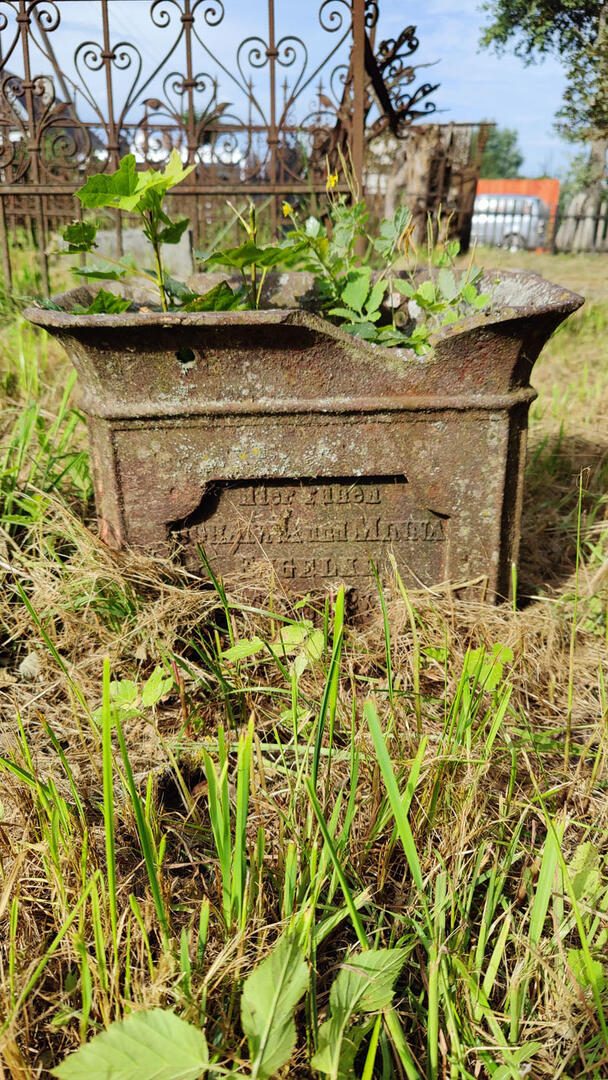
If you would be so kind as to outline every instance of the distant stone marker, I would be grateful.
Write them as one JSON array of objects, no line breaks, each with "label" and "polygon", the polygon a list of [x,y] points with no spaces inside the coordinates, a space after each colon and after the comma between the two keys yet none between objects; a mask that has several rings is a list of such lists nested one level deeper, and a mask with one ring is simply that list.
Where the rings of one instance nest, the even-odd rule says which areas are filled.
[{"label": "distant stone marker", "polygon": [[[192,231],[188,229],[183,235],[178,244],[166,244],[163,248],[163,262],[169,274],[181,279],[191,276],[193,271],[192,245]],[[151,268],[151,246],[140,229],[122,229],[122,242],[124,255],[132,255],[138,268]],[[98,230],[96,238],[96,255],[104,255],[114,259],[118,258],[116,230]]]}]

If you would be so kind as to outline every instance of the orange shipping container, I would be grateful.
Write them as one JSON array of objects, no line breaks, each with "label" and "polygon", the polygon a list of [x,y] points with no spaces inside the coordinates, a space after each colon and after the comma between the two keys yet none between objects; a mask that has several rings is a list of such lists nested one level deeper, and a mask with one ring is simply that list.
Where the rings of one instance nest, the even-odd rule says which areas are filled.
[{"label": "orange shipping container", "polygon": [[554,221],[558,207],[560,188],[560,180],[551,178],[527,179],[523,178],[503,179],[488,179],[479,179],[477,186],[477,194],[496,194],[527,195],[540,197],[550,208],[550,219]]}]

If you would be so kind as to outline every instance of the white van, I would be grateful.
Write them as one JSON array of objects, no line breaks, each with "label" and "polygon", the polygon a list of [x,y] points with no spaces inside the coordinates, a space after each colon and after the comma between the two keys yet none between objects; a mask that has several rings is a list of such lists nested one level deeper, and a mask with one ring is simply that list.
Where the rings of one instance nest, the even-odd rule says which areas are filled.
[{"label": "white van", "polygon": [[544,246],[548,230],[549,206],[537,196],[514,194],[478,194],[475,199],[471,233],[471,239],[480,244],[503,247],[513,251],[538,248]]}]

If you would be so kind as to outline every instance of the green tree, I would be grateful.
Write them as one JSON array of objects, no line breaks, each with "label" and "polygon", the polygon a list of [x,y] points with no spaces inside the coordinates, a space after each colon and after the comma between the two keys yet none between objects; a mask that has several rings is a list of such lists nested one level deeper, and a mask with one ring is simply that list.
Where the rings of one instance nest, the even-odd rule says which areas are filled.
[{"label": "green tree", "polygon": [[489,134],[483,152],[480,174],[482,178],[510,178],[517,177],[524,159],[521,150],[517,144],[518,136],[516,129],[493,127]]},{"label": "green tree", "polygon": [[558,130],[568,138],[587,141],[589,147],[586,213],[596,212],[601,194],[608,147],[608,0],[522,0],[486,0],[483,6],[491,20],[485,28],[480,41],[481,47],[494,47],[500,54],[509,46],[528,64],[546,55],[556,55],[565,66],[567,82],[562,105],[557,114]]}]

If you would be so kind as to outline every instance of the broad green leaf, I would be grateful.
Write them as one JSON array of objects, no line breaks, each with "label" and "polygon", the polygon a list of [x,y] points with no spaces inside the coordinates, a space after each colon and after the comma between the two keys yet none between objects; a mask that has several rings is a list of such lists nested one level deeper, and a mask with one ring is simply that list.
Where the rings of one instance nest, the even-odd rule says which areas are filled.
[{"label": "broad green leaf", "polygon": [[372,341],[376,339],[377,335],[376,327],[369,321],[365,321],[361,322],[356,322],[351,325],[346,326],[342,328],[348,333],[366,340]]},{"label": "broad green leaf", "polygon": [[302,245],[271,246],[260,247],[249,240],[237,247],[214,252],[204,260],[206,266],[216,265],[225,266],[230,266],[240,269],[254,264],[262,268],[268,269],[284,261],[288,256],[292,257],[295,251],[304,246]]},{"label": "broad green leaf", "polygon": [[100,289],[89,306],[85,308],[81,305],[74,305],[73,312],[80,314],[119,314],[127,310],[131,305],[131,299],[121,297],[102,289]]},{"label": "broad green leaf", "polygon": [[271,952],[245,981],[241,998],[241,1021],[243,1030],[248,1040],[253,1080],[264,1080],[271,1077],[290,1059],[296,1040],[296,1030],[293,1017],[297,1005],[308,987],[308,966],[302,958],[301,948],[295,935],[285,934],[278,941]]},{"label": "broad green leaf", "polygon": [[464,301],[468,304],[473,304],[477,296],[477,289],[473,283],[469,282],[462,287],[461,292],[462,297]]},{"label": "broad green leaf", "polygon": [[447,649],[444,647],[434,647],[430,646],[422,649],[422,653],[432,659],[433,659],[442,664],[447,663]]},{"label": "broad green leaf", "polygon": [[198,294],[192,291],[191,287],[170,275],[165,272],[164,279],[164,284],[166,292],[180,301],[188,301],[196,299]]},{"label": "broad green leaf", "polygon": [[577,900],[587,897],[591,903],[595,903],[599,892],[602,887],[602,879],[600,869],[600,856],[597,849],[589,840],[578,845],[568,866],[568,870],[573,890]]},{"label": "broad green leaf", "polygon": [[186,312],[219,311],[235,310],[242,304],[244,297],[240,290],[233,290],[226,281],[222,281],[202,295],[190,294],[183,304],[182,310]]},{"label": "broad green leaf", "polygon": [[374,241],[374,248],[385,258],[390,258],[400,239],[404,231],[407,227],[411,219],[411,215],[409,210],[405,205],[397,209],[392,219],[383,219],[380,225],[379,234]]},{"label": "broad green leaf", "polygon": [[491,300],[491,294],[483,293],[476,296],[474,302],[473,300],[473,305],[477,310],[481,310],[488,306]]},{"label": "broad green leaf", "polygon": [[427,280],[420,283],[418,286],[415,294],[417,299],[419,299],[421,303],[426,304],[434,303],[436,299],[436,289],[435,284],[431,281]]},{"label": "broad green leaf", "polygon": [[443,268],[438,271],[437,278],[437,286],[444,298],[449,301],[453,300],[458,296],[459,288],[453,271],[449,269]]},{"label": "broad green leaf", "polygon": [[94,243],[97,232],[97,226],[84,222],[75,222],[64,229],[62,237],[68,245],[67,249],[68,253],[84,252],[90,252],[95,245]]},{"label": "broad green leaf", "polygon": [[[191,165],[184,166],[181,159],[180,153],[177,149],[173,149],[168,162],[161,174],[163,185],[166,184],[167,188],[169,189],[179,184],[194,170],[195,166]],[[141,175],[147,176],[151,173],[156,175],[153,169],[148,172]]]},{"label": "broad green leaf", "polygon": [[542,1047],[542,1043],[536,1041],[525,1044],[517,1049],[508,1052],[513,1061],[513,1065],[501,1065],[492,1074],[492,1080],[514,1080],[514,1076],[523,1077],[529,1074],[528,1070],[524,1071],[521,1067],[524,1063],[536,1054]]},{"label": "broad green leaf", "polygon": [[595,959],[591,960],[590,970],[584,954],[581,949],[568,949],[567,956],[568,965],[572,971],[579,985],[584,988],[594,985],[597,990],[601,993],[606,985],[606,981],[603,967],[601,962]]},{"label": "broad green leaf", "polygon": [[363,310],[363,306],[370,290],[371,270],[369,267],[362,267],[354,270],[351,270],[347,276],[346,283],[341,291],[341,300],[343,304],[351,308],[358,313],[361,314]]},{"label": "broad green leaf", "polygon": [[132,1013],[123,1020],[115,1022],[106,1030],[97,1035],[50,1072],[62,1080],[152,1080],[197,1080],[208,1068],[208,1051],[204,1034],[169,1010],[157,1009]]},{"label": "broad green leaf", "polygon": [[172,676],[165,676],[163,667],[159,665],[154,670],[142,687],[141,698],[142,706],[147,707],[154,706],[174,686],[174,680]]},{"label": "broad green leaf", "polygon": [[320,234],[322,230],[321,222],[316,218],[311,216],[306,219],[305,229],[306,235],[312,238],[317,238]]},{"label": "broad green leaf", "polygon": [[376,1012],[389,1006],[392,1000],[395,982],[408,956],[408,950],[400,948],[385,948],[374,950],[368,950],[351,956],[343,965],[330,990],[330,1007],[337,1008],[348,1007],[357,1012]]},{"label": "broad green leaf", "polygon": [[192,170],[194,166],[183,167],[178,150],[174,149],[164,170],[148,170],[137,172],[135,158],[132,154],[127,155],[121,160],[118,170],[111,174],[97,174],[88,178],[84,186],[76,192],[84,207],[112,206],[128,211],[136,210],[141,204],[142,208],[146,205],[146,197],[151,197],[153,192],[160,198],[172,187],[181,182]]},{"label": "broad green leaf", "polygon": [[312,663],[316,662],[322,657],[324,648],[324,635],[322,630],[317,629],[312,631],[306,642],[305,649]]},{"label": "broad green leaf", "polygon": [[350,309],[339,306],[328,310],[327,314],[337,318],[347,319],[351,321],[356,321],[356,313]]},{"label": "broad green leaf", "polygon": [[138,695],[138,685],[132,680],[125,679],[117,681],[111,681],[109,689],[111,702],[119,707],[127,707],[133,705]]},{"label": "broad green leaf", "polygon": [[391,326],[377,328],[377,340],[386,347],[397,346],[405,347],[409,344],[409,340],[403,332]]},{"label": "broad green leaf", "polygon": [[161,243],[168,244],[178,244],[189,225],[189,218],[184,218],[177,222],[171,223],[159,233],[158,238]]},{"label": "broad green leaf", "polygon": [[487,654],[484,647],[470,651],[467,655],[464,668],[465,675],[469,678],[478,677],[478,683],[485,690],[490,692],[496,689],[503,677],[504,663],[510,663],[513,659],[513,653],[511,649],[497,642],[492,648],[491,653]]},{"label": "broad green leaf", "polygon": [[77,275],[89,279],[114,280],[121,280],[129,272],[127,268],[120,270],[113,269],[109,267],[105,268],[102,266],[92,266],[76,267],[71,268],[72,272]]},{"label": "broad green leaf", "polygon": [[301,622],[281,627],[279,634],[279,641],[287,651],[297,647],[307,640],[311,632],[313,625],[310,620],[305,620]]},{"label": "broad green leaf", "polygon": [[243,639],[233,646],[224,651],[222,654],[223,659],[228,661],[235,662],[256,654],[265,648],[265,642],[260,638],[256,636],[250,639]]},{"label": "broad green leaf", "polygon": [[372,318],[372,313],[375,313],[382,303],[387,287],[387,281],[377,281],[373,286],[369,295],[365,303],[365,310],[368,318]]},{"label": "broad green leaf", "polygon": [[412,298],[415,294],[416,290],[412,283],[402,278],[394,278],[392,284],[394,288],[408,298]]},{"label": "broad green leaf", "polygon": [[36,297],[34,301],[35,306],[46,310],[57,311],[64,311],[65,309],[49,298],[43,297]]},{"label": "broad green leaf", "polygon": [[332,1014],[331,1018],[323,1023],[319,1028],[317,1043],[318,1049],[311,1061],[313,1068],[328,1075],[331,1080],[351,1080],[355,1076],[354,1065],[362,1040],[371,1029],[375,1021],[371,1019],[361,1024],[352,1025],[345,1030],[338,1015]]},{"label": "broad green leaf", "polygon": [[319,1048],[311,1063],[313,1067],[328,1074],[332,1080],[352,1075],[352,1066],[358,1046],[350,1018],[360,1013],[377,1012],[390,1006],[394,991],[394,984],[407,958],[407,949],[381,949],[362,952],[350,957],[342,967],[330,989],[330,1017],[322,1026],[319,1033]]},{"label": "broad green leaf", "polygon": [[85,184],[76,193],[83,206],[90,208],[118,205],[117,200],[135,193],[137,186],[136,164],[134,155],[129,154],[122,159],[117,170],[110,174],[96,174],[88,178]]}]

